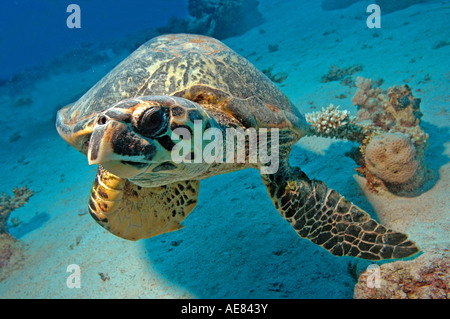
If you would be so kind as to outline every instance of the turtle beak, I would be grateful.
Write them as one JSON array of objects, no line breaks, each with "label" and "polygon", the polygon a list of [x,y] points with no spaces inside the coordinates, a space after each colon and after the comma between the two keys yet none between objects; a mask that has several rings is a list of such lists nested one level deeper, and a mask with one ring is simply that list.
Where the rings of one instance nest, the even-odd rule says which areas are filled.
[{"label": "turtle beak", "polygon": [[97,164],[102,165],[105,169],[118,176],[124,178],[128,178],[139,174],[146,170],[151,163],[151,155],[155,153],[155,148],[151,142],[144,140],[134,133],[132,129],[126,124],[120,121],[115,120],[105,115],[100,115],[93,129],[88,146],[87,155],[89,165]]},{"label": "turtle beak", "polygon": [[118,122],[106,120],[102,124],[99,119],[97,125],[95,125],[91,135],[88,147],[87,156],[89,165],[97,164],[101,164],[109,161],[114,160],[114,153],[113,148],[110,142],[110,137],[117,126]]}]

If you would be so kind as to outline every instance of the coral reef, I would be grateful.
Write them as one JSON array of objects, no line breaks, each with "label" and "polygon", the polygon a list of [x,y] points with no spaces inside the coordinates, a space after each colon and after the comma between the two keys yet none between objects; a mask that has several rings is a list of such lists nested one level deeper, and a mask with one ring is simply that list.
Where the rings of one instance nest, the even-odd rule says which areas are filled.
[{"label": "coral reef", "polygon": [[4,234],[8,234],[7,222],[10,216],[11,212],[27,203],[29,199],[34,193],[32,190],[28,189],[26,185],[20,188],[16,187],[13,190],[14,197],[8,195],[3,193],[0,197],[0,235]]},{"label": "coral reef", "polygon": [[355,299],[450,299],[450,259],[446,256],[439,254],[435,254],[431,256],[425,254],[412,261],[400,261],[384,264],[380,266],[379,271],[380,276],[378,286],[368,285],[369,282],[375,274],[373,270],[367,270],[360,275],[359,280],[355,287],[354,294]]},{"label": "coral reef", "polygon": [[327,109],[317,112],[306,114],[306,119],[311,125],[307,134],[324,137],[344,139],[358,142],[360,147],[358,152],[352,152],[351,156],[360,167],[356,170],[366,178],[370,189],[376,192],[382,189],[402,195],[412,195],[416,193],[426,180],[428,176],[424,158],[424,152],[427,147],[428,136],[420,126],[420,120],[422,116],[420,109],[420,99],[414,97],[408,85],[396,86],[384,91],[380,88],[373,88],[372,80],[358,77],[356,81],[357,90],[351,102],[359,108],[356,117],[349,115],[348,111],[343,111],[332,105]]},{"label": "coral reef", "polygon": [[258,0],[252,0],[188,0],[188,10],[192,18],[188,19],[172,19],[168,26],[157,29],[161,34],[166,33],[177,33],[181,32],[201,34],[216,37],[214,38],[221,39],[242,34],[263,22],[262,16],[258,9]]},{"label": "coral reef", "polygon": [[[357,90],[352,100],[352,104],[358,106],[359,110],[356,116],[361,120],[370,119],[384,131],[404,131],[405,134],[410,128],[419,126],[422,115],[420,111],[420,106],[421,100],[413,96],[410,88],[407,84],[400,87],[395,86],[384,92],[379,88],[372,88],[372,80],[358,77],[356,81]],[[420,138],[422,144],[427,139],[427,135],[423,134]]]},{"label": "coral reef", "polygon": [[404,9],[412,5],[422,3],[429,2],[433,0],[398,0],[394,1],[390,0],[376,0],[376,4],[380,6],[382,13],[388,13]]},{"label": "coral reef", "polygon": [[427,171],[424,159],[424,152],[428,145],[428,136],[419,125],[422,115],[420,111],[420,99],[414,97],[408,85],[390,87],[387,91],[372,87],[372,80],[358,77],[356,81],[357,90],[351,102],[358,107],[357,118],[360,123],[372,122],[371,130],[361,145],[361,155],[364,161],[358,172],[365,176],[370,184],[383,186],[392,192],[402,194],[409,194],[419,189],[425,181],[427,176]]}]

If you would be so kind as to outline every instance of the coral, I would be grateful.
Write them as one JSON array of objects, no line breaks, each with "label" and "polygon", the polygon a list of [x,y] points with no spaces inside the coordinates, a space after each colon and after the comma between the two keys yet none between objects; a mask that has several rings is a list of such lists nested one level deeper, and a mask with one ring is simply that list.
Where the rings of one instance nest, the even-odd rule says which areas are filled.
[{"label": "coral", "polygon": [[428,136],[420,127],[420,120],[422,116],[420,109],[421,100],[414,97],[410,88],[407,84],[400,87],[395,86],[383,92],[381,88],[372,88],[372,80],[358,77],[356,81],[357,90],[352,100],[352,104],[358,106],[358,111],[357,116],[360,121],[366,120],[370,120],[384,132],[400,132],[404,133],[410,137],[413,144],[426,148]]},{"label": "coral", "polygon": [[[428,145],[428,136],[420,126],[422,114],[420,110],[421,99],[413,97],[411,89],[408,85],[394,86],[385,91],[380,88],[374,88],[372,80],[358,77],[356,81],[357,90],[351,102],[358,107],[357,116],[359,123],[372,122],[372,133],[367,135],[361,146],[361,154],[364,161],[358,172],[371,180],[371,184],[383,186],[392,192],[402,194],[412,193],[421,187],[426,179],[427,173],[424,157],[424,152]],[[409,156],[409,161],[405,158]]]},{"label": "coral", "polygon": [[[355,94],[355,95],[352,99],[352,104],[355,105],[365,105],[369,97],[375,98],[374,97],[378,94],[374,94],[374,90],[370,91],[368,91],[372,89],[372,80],[361,77],[357,77],[356,81],[356,85],[358,89]],[[373,102],[369,105],[374,106],[374,102]]]},{"label": "coral", "polygon": [[262,23],[263,19],[261,14],[258,9],[258,0],[188,0],[188,10],[192,18],[188,19],[174,19],[169,22],[169,25],[158,30],[161,34],[166,33],[176,33],[181,32],[202,34],[214,37],[218,39],[224,39],[228,37],[239,35]]},{"label": "coral", "polygon": [[0,235],[4,234],[8,234],[7,222],[12,211],[23,206],[29,199],[34,193],[33,191],[27,188],[27,186],[20,187],[22,188],[14,187],[13,192],[14,196],[12,197],[8,195],[3,193],[0,197]]},{"label": "coral", "polygon": [[407,182],[417,175],[417,172],[420,166],[416,156],[416,150],[414,146],[406,135],[396,132],[398,133],[386,133],[375,136],[366,147],[365,154],[365,161],[367,169],[373,174],[388,183],[401,184]]},{"label": "coral", "polygon": [[[419,126],[422,115],[420,111],[420,106],[421,100],[414,97],[409,86],[405,85],[399,87],[395,86],[384,92],[379,88],[372,88],[372,80],[358,77],[356,81],[357,90],[352,100],[352,104],[358,106],[359,110],[356,116],[361,120],[369,119],[384,131],[402,131],[406,134],[405,129]],[[422,143],[427,141],[421,140]]]},{"label": "coral", "polygon": [[321,78],[321,83],[325,83],[333,81],[337,81],[342,80],[348,76],[363,70],[363,69],[362,65],[358,64],[354,65],[343,69],[335,65],[330,66],[328,73]]},{"label": "coral", "polygon": [[359,280],[355,287],[354,294],[354,299],[449,299],[450,295],[450,260],[447,256],[437,255],[430,256],[424,255],[413,261],[400,261],[384,264],[380,266],[379,271],[380,279],[378,287],[367,284],[374,278],[375,272],[372,270],[367,270],[360,275]]},{"label": "coral", "polygon": [[307,135],[313,135],[332,138],[347,139],[353,141],[357,141],[362,142],[366,135],[370,129],[370,127],[360,124],[356,122],[356,117],[350,115],[347,110],[339,110],[340,106],[335,107],[332,103],[327,109],[322,108],[321,111],[309,113],[305,115],[306,121],[311,125]]},{"label": "coral", "polygon": [[402,195],[413,195],[423,184],[428,176],[424,158],[424,152],[427,146],[428,135],[419,127],[422,115],[420,111],[420,99],[414,97],[409,86],[395,86],[385,91],[378,87],[374,88],[372,80],[358,77],[356,81],[357,90],[351,102],[359,108],[356,116],[350,116],[348,112],[332,105],[327,109],[305,115],[306,120],[310,125],[307,134],[323,137],[345,139],[358,142],[360,145],[359,152],[353,151],[351,156],[359,166],[356,171],[366,178],[369,189],[378,192],[381,188]]}]

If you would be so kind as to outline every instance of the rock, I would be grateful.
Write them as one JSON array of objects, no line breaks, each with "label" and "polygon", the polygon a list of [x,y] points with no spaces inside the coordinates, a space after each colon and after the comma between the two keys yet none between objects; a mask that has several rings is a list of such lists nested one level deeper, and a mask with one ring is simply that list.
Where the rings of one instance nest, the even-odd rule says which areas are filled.
[{"label": "rock", "polygon": [[378,287],[370,284],[376,272],[373,270],[367,270],[360,275],[359,280],[355,287],[354,294],[354,299],[448,299],[450,296],[450,260],[447,250],[442,253],[425,253],[412,261],[400,261],[384,264],[379,267],[379,272],[380,278]]}]

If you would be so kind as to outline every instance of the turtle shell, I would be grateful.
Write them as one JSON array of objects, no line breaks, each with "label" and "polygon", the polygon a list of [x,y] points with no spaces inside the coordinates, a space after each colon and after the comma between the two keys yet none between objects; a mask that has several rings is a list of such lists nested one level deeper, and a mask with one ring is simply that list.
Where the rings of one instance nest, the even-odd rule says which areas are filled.
[{"label": "turtle shell", "polygon": [[98,113],[107,109],[117,102],[138,96],[155,95],[180,96],[204,105],[208,108],[215,108],[227,116],[231,116],[245,127],[261,127],[287,129],[291,131],[296,140],[305,135],[307,125],[303,115],[298,111],[280,89],[248,61],[218,40],[205,36],[185,34],[159,36],[145,43],[117,66],[95,85],[76,102],[58,111],[56,124],[59,134],[70,144],[80,151],[84,153]]}]

